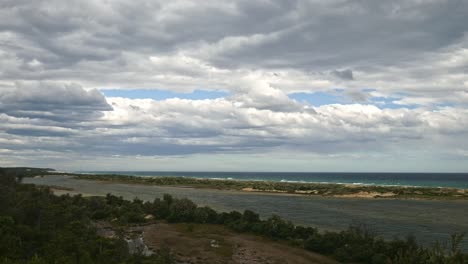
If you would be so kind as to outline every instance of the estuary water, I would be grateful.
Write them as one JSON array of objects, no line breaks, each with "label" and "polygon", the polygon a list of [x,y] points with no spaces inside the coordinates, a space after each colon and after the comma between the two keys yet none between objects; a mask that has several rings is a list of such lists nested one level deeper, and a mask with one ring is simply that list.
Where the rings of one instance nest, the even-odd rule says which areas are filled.
[{"label": "estuary water", "polygon": [[332,173],[323,173],[317,172],[311,173],[307,172],[303,173],[293,172],[191,172],[169,171],[87,171],[83,173],[102,174],[110,174],[140,176],[174,176],[200,178],[219,179],[248,180],[261,180],[272,181],[295,182],[335,183],[374,185],[416,186],[431,187],[447,187],[468,189],[468,173],[344,173],[340,172]]},{"label": "estuary water", "polygon": [[[167,193],[179,198],[186,197],[201,205],[208,205],[219,211],[243,210],[249,209],[259,213],[263,217],[269,217],[274,213],[297,224],[313,226],[323,230],[342,230],[353,224],[364,224],[372,231],[385,238],[404,237],[410,234],[414,235],[418,241],[426,245],[431,245],[435,240],[446,241],[453,232],[468,232],[468,201],[428,200],[360,199],[337,198],[240,192],[173,187],[152,186],[78,180],[68,176],[47,176],[40,178],[25,178],[23,182],[45,185],[68,187],[74,189],[69,193],[79,193],[93,195],[103,195],[110,193],[129,199],[137,197],[143,200],[152,200]],[[468,239],[464,239],[463,250],[468,251]],[[59,191],[65,193],[70,191]]]}]

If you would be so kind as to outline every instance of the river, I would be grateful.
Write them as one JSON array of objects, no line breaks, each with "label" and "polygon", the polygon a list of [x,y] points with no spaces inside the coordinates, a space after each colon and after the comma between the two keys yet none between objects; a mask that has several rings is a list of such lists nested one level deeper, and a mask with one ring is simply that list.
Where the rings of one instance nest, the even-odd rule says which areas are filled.
[{"label": "river", "polygon": [[[422,200],[366,199],[335,198],[323,197],[256,193],[175,187],[125,184],[84,180],[78,180],[68,176],[46,176],[41,178],[25,178],[23,182],[41,185],[60,186],[74,189],[69,193],[79,193],[91,195],[103,195],[110,193],[129,199],[137,197],[143,200],[152,200],[167,193],[179,198],[186,197],[201,205],[207,205],[219,211],[242,210],[249,209],[258,213],[263,217],[267,217],[276,214],[296,224],[313,226],[323,230],[342,230],[353,224],[365,224],[368,229],[385,238],[404,237],[410,234],[414,235],[418,241],[425,245],[429,245],[437,240],[446,241],[453,232],[468,232],[468,201],[457,200]],[[468,239],[464,239],[463,247],[464,251],[468,251]],[[68,191],[59,191],[63,193]]]}]

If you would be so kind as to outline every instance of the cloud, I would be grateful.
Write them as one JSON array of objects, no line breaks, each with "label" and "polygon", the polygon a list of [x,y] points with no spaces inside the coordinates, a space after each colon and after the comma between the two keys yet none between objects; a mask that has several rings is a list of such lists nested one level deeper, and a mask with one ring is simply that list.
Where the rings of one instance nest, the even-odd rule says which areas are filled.
[{"label": "cloud", "polygon": [[84,121],[90,119],[94,119],[102,114],[102,111],[107,111],[112,109],[102,94],[95,89],[87,91],[77,84],[61,84],[45,82],[35,82],[31,83],[16,83],[15,87],[8,90],[0,91],[0,111],[10,116],[23,118],[42,119],[67,122],[70,121]]},{"label": "cloud", "polygon": [[[47,157],[51,160],[75,159],[82,154],[97,157],[116,155],[127,157],[175,156],[267,153],[300,152],[314,157],[335,156],[403,156],[401,152],[429,155],[425,151],[432,150],[436,160],[466,152],[468,148],[465,143],[468,96],[468,33],[467,29],[468,3],[461,1],[325,1],[205,1],[198,3],[183,1],[134,1],[122,0],[109,2],[83,1],[7,1],[0,3],[0,127],[1,149],[8,149],[8,164],[26,157]],[[155,89],[175,94],[200,90],[223,91],[223,98],[191,100],[170,98],[161,100],[104,97],[100,91],[110,90]],[[315,106],[292,98],[296,94],[310,94],[340,98]]]},{"label": "cloud", "polygon": [[[106,98],[113,109],[92,120],[88,120],[89,127],[79,126],[68,128],[66,123],[62,123],[62,128],[34,122],[34,118],[21,119],[23,123],[28,122],[30,126],[15,124],[16,117],[3,117],[11,120],[3,125],[11,138],[23,139],[27,135],[29,140],[39,137],[49,137],[50,142],[60,143],[55,150],[67,148],[73,151],[107,155],[180,155],[198,153],[229,153],[242,151],[255,152],[279,147],[284,148],[293,148],[299,151],[318,153],[344,153],[365,150],[384,150],[396,144],[402,146],[408,143],[432,141],[436,138],[450,138],[455,133],[461,137],[466,135],[467,119],[466,110],[447,107],[438,111],[419,109],[381,109],[371,105],[353,104],[348,105],[338,104],[317,107],[291,102],[296,108],[277,109],[274,100],[269,108],[267,99],[261,107],[240,103],[238,98],[229,97],[224,98],[201,100],[175,99],[158,100],[144,99]],[[53,149],[55,144],[50,144],[49,149]],[[61,141],[53,138],[62,137]],[[38,141],[42,147],[44,142]]]},{"label": "cloud", "polygon": [[[122,1],[108,3],[89,1],[20,1],[3,3],[0,10],[3,19],[0,23],[0,76],[2,80],[13,82],[20,80],[50,80],[79,83],[86,88],[151,88],[175,90],[185,92],[203,88],[231,90],[236,88],[239,81],[253,74],[286,93],[302,91],[314,92],[339,88],[372,88],[388,94],[411,91],[414,97],[419,97],[435,89],[453,93],[466,89],[466,60],[467,40],[465,27],[468,7],[463,1],[392,1],[388,3],[375,3],[371,1],[328,1],[324,3],[313,1],[265,1],[258,3],[239,1],[224,3],[215,1],[193,4],[184,1],[158,2]],[[441,96],[432,92],[431,97],[436,98]]]},{"label": "cloud", "polygon": [[18,128],[11,128],[6,130],[5,133],[10,134],[12,134],[22,136],[44,137],[63,137],[72,135],[74,131],[65,128],[59,127],[32,127],[30,128],[20,127]]},{"label": "cloud", "polygon": [[353,89],[348,89],[343,93],[347,96],[354,102],[367,102],[370,97],[370,95],[364,91],[363,90]]},{"label": "cloud", "polygon": [[337,77],[338,78],[346,80],[354,80],[354,78],[352,70],[348,69],[344,70],[334,70],[330,73],[333,75]]},{"label": "cloud", "polygon": [[[381,109],[375,106],[359,104],[332,104],[316,107],[291,101],[296,108],[276,108],[274,100],[267,100],[260,107],[239,103],[239,98],[231,97],[201,100],[177,99],[154,100],[150,99],[132,99],[115,97],[106,99],[112,109],[93,119],[88,119],[85,126],[71,126],[65,122],[56,122],[55,125],[36,121],[35,117],[18,117],[1,114],[0,137],[5,140],[1,145],[28,160],[41,159],[45,156],[49,157],[50,161],[61,162],[68,158],[81,160],[78,156],[94,157],[98,159],[112,156],[114,160],[141,157],[171,157],[199,155],[250,155],[270,152],[274,156],[280,153],[294,153],[299,156],[313,154],[317,157],[351,157],[357,155],[366,159],[376,154],[386,158],[402,151],[422,151],[428,147],[439,150],[431,155],[450,153],[450,149],[456,148],[458,153],[463,153],[468,147],[462,140],[468,135],[468,113],[466,109],[446,107],[436,111],[422,108],[406,109]],[[1,154],[12,157],[9,152]],[[268,101],[272,102],[272,107],[268,107]]]}]

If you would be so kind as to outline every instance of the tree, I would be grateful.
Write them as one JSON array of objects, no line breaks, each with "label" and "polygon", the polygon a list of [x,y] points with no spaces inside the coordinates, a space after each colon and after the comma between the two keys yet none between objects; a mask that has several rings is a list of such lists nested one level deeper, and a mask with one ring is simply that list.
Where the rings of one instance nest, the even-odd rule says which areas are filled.
[{"label": "tree", "polygon": [[173,222],[190,222],[194,220],[194,214],[197,207],[195,203],[194,203],[190,200],[186,198],[182,198],[184,199],[174,199],[170,205],[168,221]]},{"label": "tree", "polygon": [[209,207],[198,207],[200,208],[196,208],[194,215],[194,221],[198,223],[208,223],[212,224],[216,223],[218,214],[214,210]]},{"label": "tree", "polygon": [[259,215],[250,210],[245,210],[242,217],[242,220],[248,223],[255,223],[260,221],[260,219]]}]

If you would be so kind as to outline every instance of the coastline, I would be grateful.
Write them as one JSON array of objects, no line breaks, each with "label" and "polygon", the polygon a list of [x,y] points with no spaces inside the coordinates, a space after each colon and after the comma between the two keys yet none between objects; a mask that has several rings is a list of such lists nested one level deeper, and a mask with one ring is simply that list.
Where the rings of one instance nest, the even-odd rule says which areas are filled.
[{"label": "coastline", "polygon": [[[284,195],[311,196],[330,197],[352,199],[404,199],[427,200],[468,200],[468,189],[441,187],[398,186],[338,183],[321,183],[299,182],[284,182],[253,180],[225,179],[215,179],[184,177],[154,176],[139,176],[117,175],[63,173],[62,173],[53,175],[71,176],[79,180],[89,180],[98,181],[102,183],[118,183],[142,185],[148,185],[200,189],[207,189],[227,191],[235,191],[241,193],[250,193]],[[48,176],[44,175],[39,177]]]},{"label": "coastline", "polygon": [[90,171],[82,172],[79,171],[75,172],[67,172],[82,175],[103,175],[149,177],[176,177],[215,180],[233,180],[263,182],[261,181],[274,182],[295,183],[338,184],[361,185],[397,187],[426,187],[437,188],[442,187],[464,189],[468,189],[468,173],[447,173],[437,172],[433,173],[429,172],[412,173],[400,172],[315,172],[253,172],[193,171]]}]

